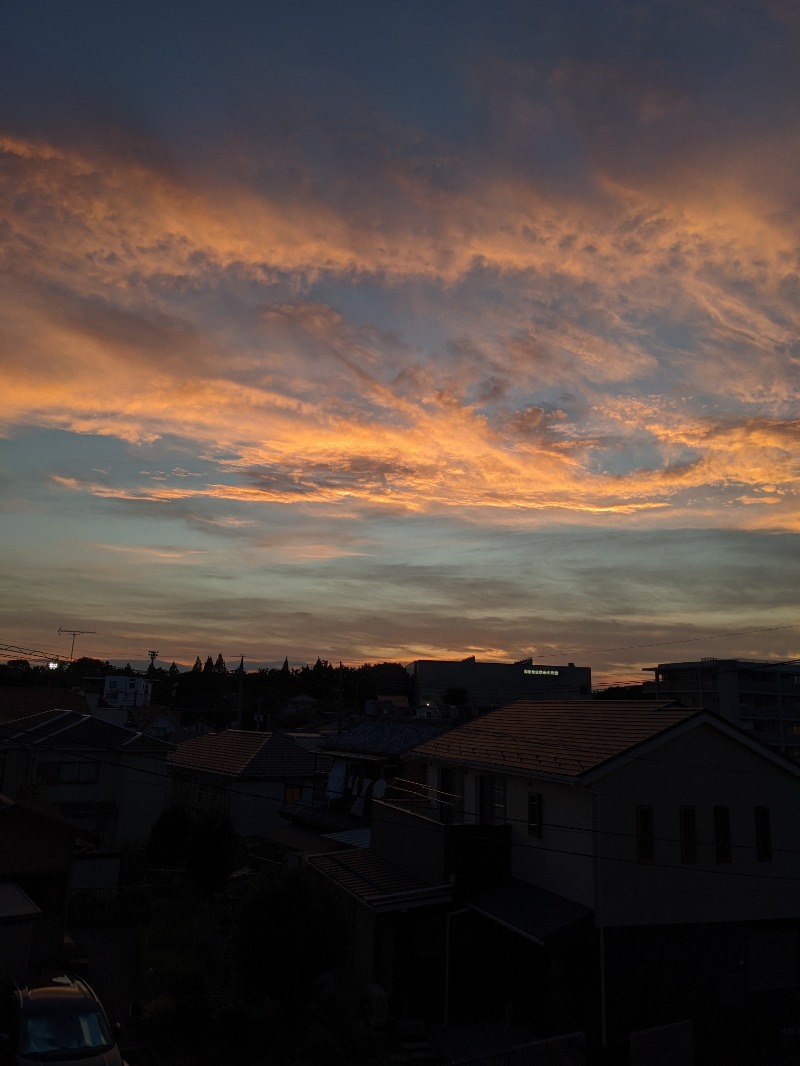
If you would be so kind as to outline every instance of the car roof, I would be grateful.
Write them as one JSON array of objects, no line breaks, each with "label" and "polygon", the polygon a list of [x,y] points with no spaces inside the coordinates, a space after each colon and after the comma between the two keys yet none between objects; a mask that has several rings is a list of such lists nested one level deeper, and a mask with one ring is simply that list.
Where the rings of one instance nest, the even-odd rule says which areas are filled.
[{"label": "car roof", "polygon": [[26,986],[18,986],[17,991],[19,1005],[21,1010],[37,1010],[45,1007],[70,1006],[83,1002],[88,1005],[96,1006],[100,1003],[88,983],[77,975],[61,971],[56,973],[48,974],[31,982]]}]

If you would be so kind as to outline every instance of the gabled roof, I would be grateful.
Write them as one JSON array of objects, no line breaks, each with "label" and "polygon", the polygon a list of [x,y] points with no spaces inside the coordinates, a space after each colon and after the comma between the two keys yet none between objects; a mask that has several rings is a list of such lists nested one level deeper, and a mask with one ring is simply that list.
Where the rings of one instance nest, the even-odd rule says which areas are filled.
[{"label": "gabled roof", "polygon": [[72,748],[79,747],[96,749],[101,748],[140,752],[158,750],[166,751],[172,748],[171,743],[102,720],[91,715],[63,709],[55,709],[3,723],[0,727],[0,745],[10,743],[34,744],[47,749]]},{"label": "gabled roof", "polygon": [[151,705],[148,709],[134,709],[133,716],[133,721],[137,728],[144,730],[153,722],[162,717],[167,717],[175,724],[176,728],[180,728],[180,719],[167,707]]},{"label": "gabled roof", "polygon": [[673,708],[671,701],[562,701],[518,701],[455,728],[414,748],[414,755],[523,774],[533,773],[575,778],[684,721],[696,712]]},{"label": "gabled roof", "polygon": [[168,763],[173,766],[218,774],[228,777],[254,779],[311,777],[315,768],[315,756],[300,744],[284,734],[230,729],[217,733],[211,733],[182,742],[168,757]]},{"label": "gabled roof", "polygon": [[409,719],[400,721],[396,720],[365,722],[346,732],[333,737],[322,745],[321,750],[331,753],[338,753],[350,755],[399,756],[436,737],[449,727],[442,723],[435,724]]}]

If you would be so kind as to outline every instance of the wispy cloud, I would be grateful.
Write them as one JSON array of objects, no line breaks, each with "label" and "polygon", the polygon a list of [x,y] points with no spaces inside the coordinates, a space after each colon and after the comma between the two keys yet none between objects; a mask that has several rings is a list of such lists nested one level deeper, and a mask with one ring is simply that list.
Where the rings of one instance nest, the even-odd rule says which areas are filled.
[{"label": "wispy cloud", "polygon": [[[527,54],[506,43],[474,40],[449,74],[450,102],[395,108],[350,86],[347,110],[308,93],[243,106],[230,133],[173,146],[145,133],[121,106],[101,137],[18,115],[0,135],[0,424],[7,441],[22,432],[65,435],[97,443],[91,462],[44,457],[28,514],[53,492],[54,507],[74,518],[85,508],[101,527],[82,542],[162,563],[220,560],[233,543],[257,566],[366,565],[399,550],[391,535],[404,522],[434,522],[441,537],[467,528],[488,542],[510,530],[799,532],[800,224],[793,186],[800,137],[788,98],[792,5],[611,5],[607,24],[581,34],[554,6]],[[420,648],[433,649],[435,625],[409,617]],[[158,538],[113,522],[161,522]],[[483,642],[499,654],[516,645],[490,635]],[[714,56],[685,42],[717,40]],[[441,588],[452,612],[460,602],[453,588]]]}]

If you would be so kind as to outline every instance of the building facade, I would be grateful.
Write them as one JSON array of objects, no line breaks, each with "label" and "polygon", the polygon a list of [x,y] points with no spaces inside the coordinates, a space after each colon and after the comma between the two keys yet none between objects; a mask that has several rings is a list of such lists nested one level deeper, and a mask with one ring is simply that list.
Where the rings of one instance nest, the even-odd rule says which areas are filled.
[{"label": "building facade", "polygon": [[570,663],[563,665],[551,665],[536,663],[530,658],[514,663],[479,662],[473,656],[460,660],[418,660],[407,666],[412,688],[412,700],[417,707],[433,700],[437,705],[450,703],[454,695],[461,693],[466,699],[466,706],[476,713],[492,710],[516,700],[570,700],[591,698],[591,669]]},{"label": "building facade", "polygon": [[543,1038],[580,1029],[605,1048],[628,1039],[633,1031],[692,1019],[702,1039],[719,1040],[721,1025],[733,1035],[744,1018],[764,1026],[791,1016],[798,987],[800,849],[800,769],[743,731],[708,712],[692,712],[659,701],[555,701],[509,705],[442,734],[411,751],[419,787],[392,790],[374,806],[370,850],[310,861],[353,898],[362,978],[385,986],[394,1010],[429,1008],[445,1021],[512,1018]]},{"label": "building facade", "polygon": [[800,663],[784,663],[761,660],[705,658],[701,660],[660,664],[647,670],[654,674],[654,681],[645,683],[645,692],[659,699],[671,699],[692,710],[705,709],[752,732],[764,743],[796,761],[800,761]]}]

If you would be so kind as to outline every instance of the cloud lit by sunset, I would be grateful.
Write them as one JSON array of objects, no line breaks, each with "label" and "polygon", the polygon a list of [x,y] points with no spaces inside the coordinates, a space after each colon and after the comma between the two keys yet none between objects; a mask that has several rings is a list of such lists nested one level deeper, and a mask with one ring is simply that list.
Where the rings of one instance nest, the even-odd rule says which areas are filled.
[{"label": "cloud lit by sunset", "polygon": [[[3,629],[9,643],[54,648],[59,625],[96,630],[97,656],[140,660],[155,639],[165,659],[191,664],[197,654],[271,662],[408,660],[426,655],[579,661],[609,680],[640,680],[642,664],[695,654],[797,657],[800,623],[790,591],[800,576],[800,225],[795,192],[800,126],[791,102],[800,23],[791,3],[728,5],[574,5],[575,23],[555,4],[298,5],[291,13],[248,3],[194,5],[140,6],[115,15],[89,4],[49,5],[46,28],[17,0],[4,13],[0,155],[0,417],[4,535]],[[195,6],[226,27],[223,44],[194,22]]]}]

